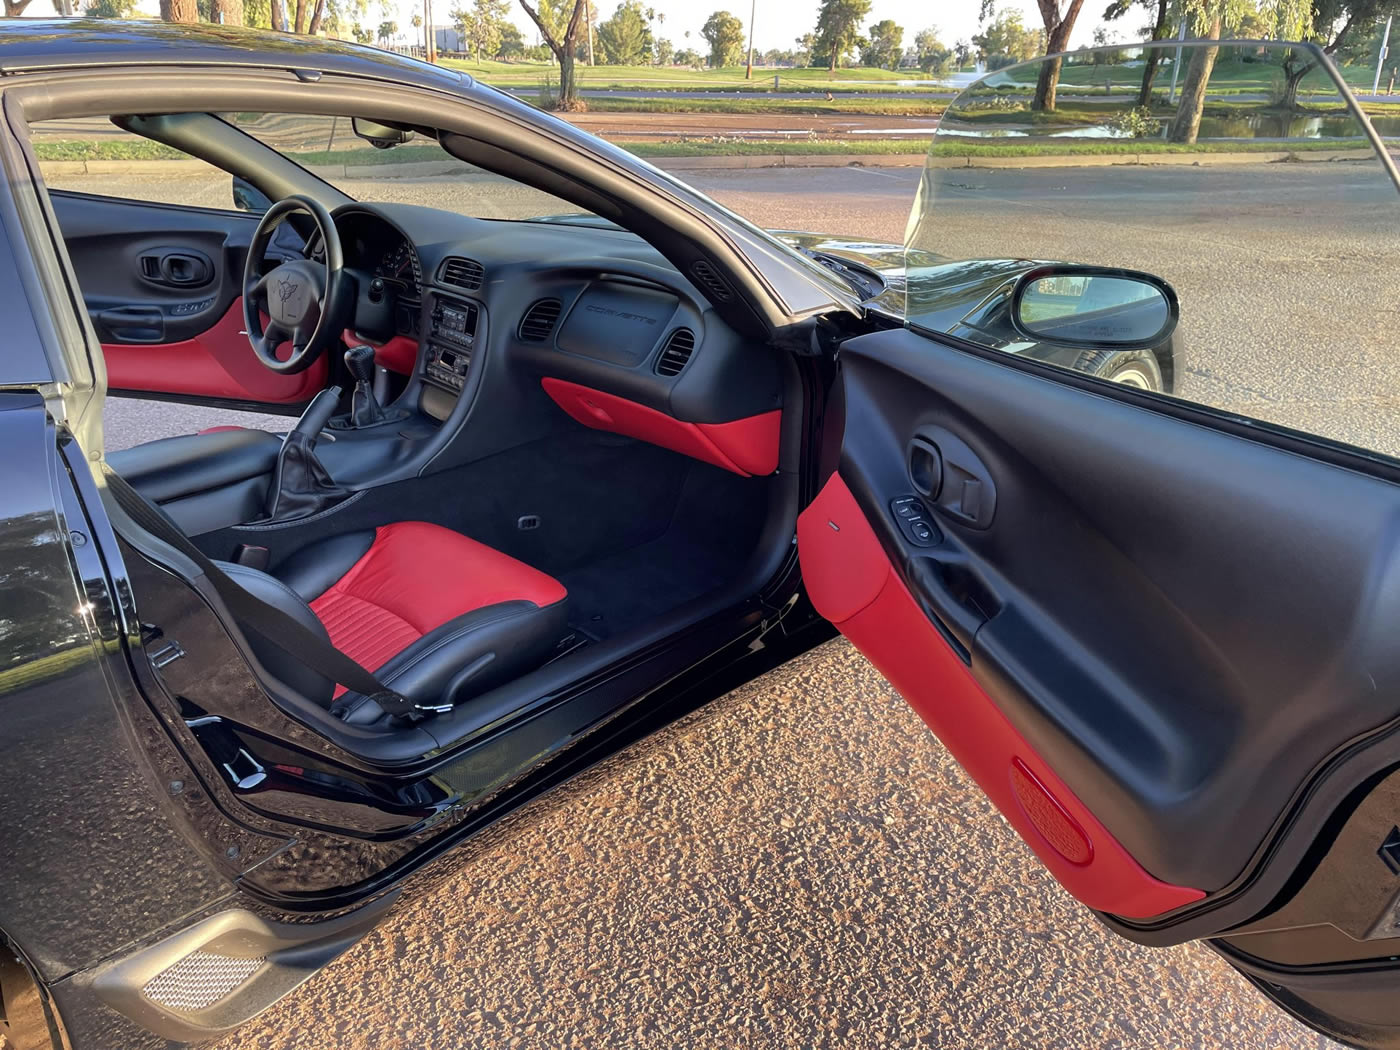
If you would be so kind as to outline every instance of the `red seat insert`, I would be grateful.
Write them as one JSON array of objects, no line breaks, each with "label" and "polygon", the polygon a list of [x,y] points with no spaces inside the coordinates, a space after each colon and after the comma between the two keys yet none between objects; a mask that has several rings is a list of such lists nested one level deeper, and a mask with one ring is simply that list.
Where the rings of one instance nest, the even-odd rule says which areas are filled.
[{"label": "red seat insert", "polygon": [[333,645],[372,671],[427,633],[457,617],[494,604],[524,600],[544,608],[566,598],[567,591],[557,580],[511,557],[446,528],[422,522],[401,522],[378,528],[372,545],[335,584],[309,604],[326,629]]}]

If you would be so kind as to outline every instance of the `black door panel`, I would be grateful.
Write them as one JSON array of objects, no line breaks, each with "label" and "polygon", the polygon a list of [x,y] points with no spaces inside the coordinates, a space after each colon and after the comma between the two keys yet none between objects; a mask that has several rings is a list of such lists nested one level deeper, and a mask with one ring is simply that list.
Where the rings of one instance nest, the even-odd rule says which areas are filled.
[{"label": "black door panel", "polygon": [[[328,370],[324,360],[301,374],[280,376],[259,364],[244,332],[241,287],[248,246],[259,219],[248,213],[143,202],[54,190],[50,195],[94,327],[104,349],[110,389],[125,393],[151,393],[196,403],[265,405],[294,413],[325,385]],[[275,231],[269,254],[280,260],[298,255],[304,245],[297,231],[285,222]]]},{"label": "black door panel", "polygon": [[[1313,836],[1332,813],[1305,805],[1325,769],[1347,792],[1400,751],[1384,734],[1400,715],[1400,647],[1393,642],[1400,615],[1400,491],[1391,483],[1087,391],[902,330],[854,338],[841,348],[846,424],[840,472],[916,597],[968,660],[973,674],[1015,726],[1142,866],[1159,879],[1216,893],[1238,884],[1288,818],[1291,834]],[[923,495],[941,541],[926,549],[909,542],[893,504],[922,485],[911,474],[911,446],[948,442],[942,461],[976,462],[996,507],[985,520]],[[1273,871],[1250,893],[1257,912],[1290,874]]]},{"label": "black door panel", "polygon": [[[118,200],[55,190],[50,195],[87,304],[102,342],[176,342],[189,339],[207,329],[238,298],[247,245],[257,222],[255,215]],[[147,320],[133,324],[114,311],[145,311]]]}]

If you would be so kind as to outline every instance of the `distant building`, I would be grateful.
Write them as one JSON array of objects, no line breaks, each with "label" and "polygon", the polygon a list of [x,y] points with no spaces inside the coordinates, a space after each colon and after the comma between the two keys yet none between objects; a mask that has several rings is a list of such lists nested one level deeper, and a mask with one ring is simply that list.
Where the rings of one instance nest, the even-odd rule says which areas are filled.
[{"label": "distant building", "polygon": [[435,48],[439,51],[450,52],[465,52],[468,48],[467,41],[457,26],[435,25],[433,27]]}]

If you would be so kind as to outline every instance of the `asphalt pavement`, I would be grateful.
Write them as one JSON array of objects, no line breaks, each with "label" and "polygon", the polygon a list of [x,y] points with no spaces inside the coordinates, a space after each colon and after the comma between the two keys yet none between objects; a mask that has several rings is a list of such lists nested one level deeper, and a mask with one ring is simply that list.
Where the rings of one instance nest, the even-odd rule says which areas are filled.
[{"label": "asphalt pavement", "polygon": [[[1286,1048],[1331,1046],[1276,1011],[1211,953],[1196,946],[1147,951],[1112,936],[1058,887],[876,671],[839,640],[782,667],[577,779],[444,860],[379,931],[217,1050],[378,1047],[943,1047]],[[1341,164],[935,172],[938,211],[919,236],[949,256],[1009,254],[1137,266],[1167,276],[1178,288],[1189,346],[1183,394],[1391,451],[1400,450],[1400,371],[1394,367],[1396,193],[1354,165]],[[870,240],[901,241],[919,170],[844,168],[703,173],[691,181],[763,225],[853,233]],[[109,448],[231,419],[228,414],[113,399],[107,410]],[[478,190],[437,180],[401,179],[347,188],[363,197],[471,208]],[[193,178],[162,191],[209,204],[228,182]]]}]

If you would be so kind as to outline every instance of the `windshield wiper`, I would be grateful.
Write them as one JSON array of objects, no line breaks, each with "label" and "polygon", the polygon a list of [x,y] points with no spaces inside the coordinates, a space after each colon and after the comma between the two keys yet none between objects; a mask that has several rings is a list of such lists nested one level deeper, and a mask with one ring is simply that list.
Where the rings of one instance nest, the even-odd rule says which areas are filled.
[{"label": "windshield wiper", "polygon": [[821,266],[840,277],[858,293],[863,301],[873,298],[884,290],[884,282],[860,269],[850,266],[835,256],[805,247],[797,247],[796,250],[817,262]]}]

